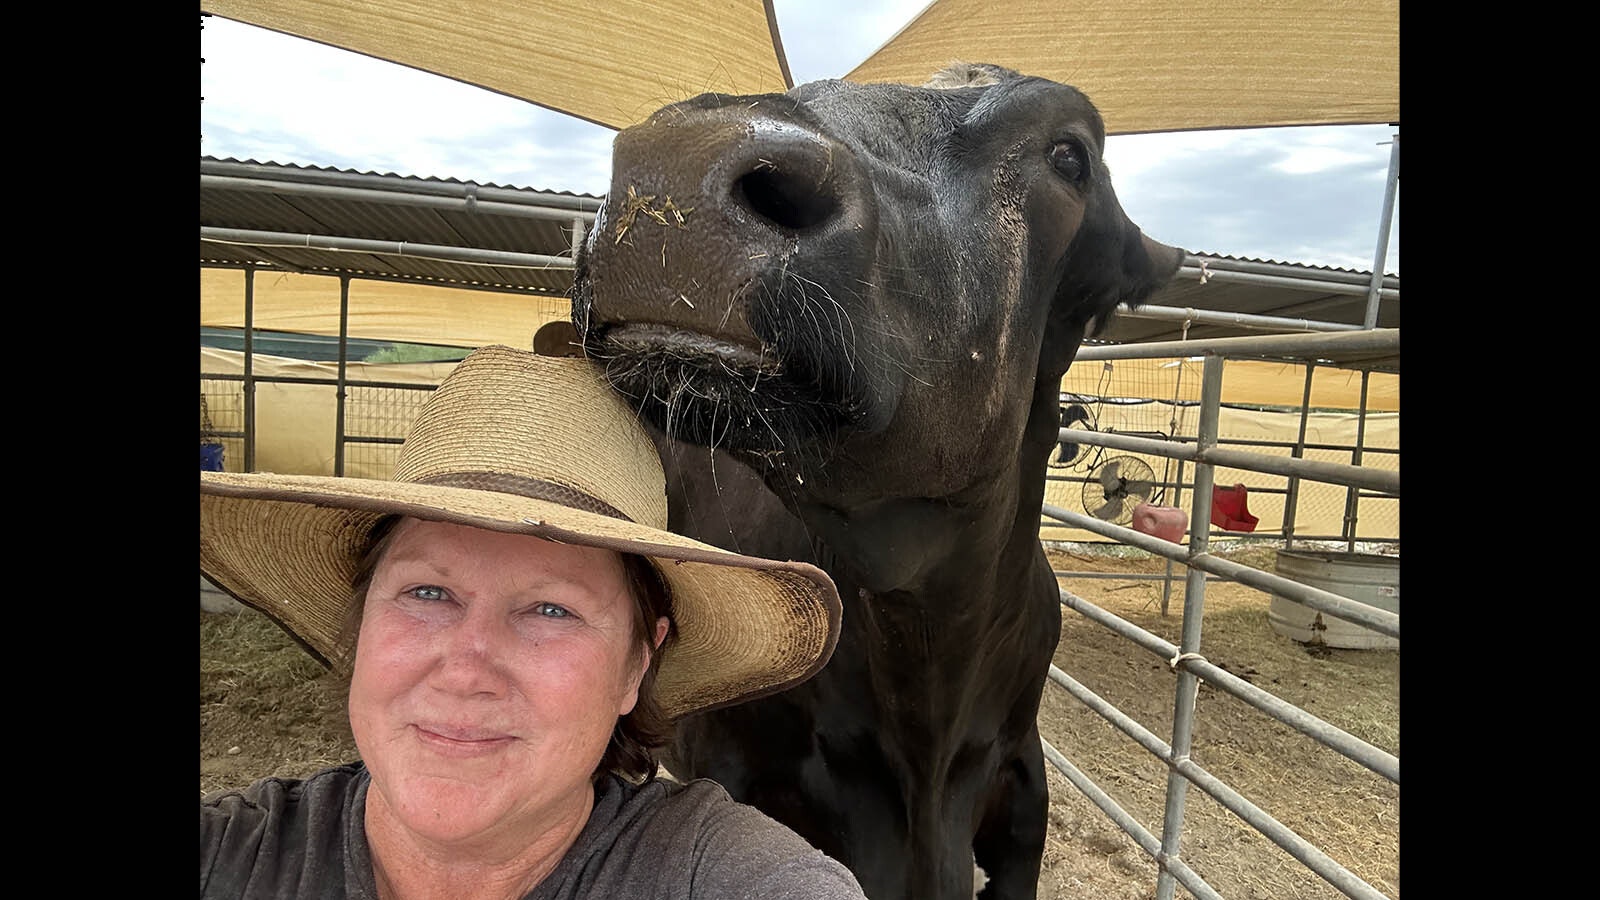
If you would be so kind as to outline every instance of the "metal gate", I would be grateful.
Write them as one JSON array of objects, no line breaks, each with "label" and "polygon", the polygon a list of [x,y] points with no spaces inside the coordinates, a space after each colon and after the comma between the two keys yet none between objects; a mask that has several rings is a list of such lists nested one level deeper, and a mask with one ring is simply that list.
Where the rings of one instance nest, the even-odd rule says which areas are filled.
[{"label": "metal gate", "polygon": [[1081,513],[1046,505],[1045,516],[1187,566],[1181,640],[1177,646],[1063,589],[1061,604],[1163,660],[1177,674],[1170,744],[1053,665],[1049,679],[1164,763],[1168,771],[1160,835],[1147,829],[1046,740],[1045,758],[1157,862],[1157,900],[1170,900],[1177,883],[1201,899],[1221,896],[1182,860],[1180,849],[1187,788],[1193,784],[1348,897],[1377,900],[1386,896],[1193,761],[1190,756],[1198,689],[1202,680],[1398,785],[1399,759],[1206,660],[1200,635],[1207,574],[1245,584],[1398,640],[1398,613],[1209,554],[1213,470],[1218,465],[1286,476],[1336,484],[1399,497],[1399,472],[1217,448],[1217,427],[1224,359],[1274,357],[1314,360],[1392,357],[1399,360],[1398,328],[1332,334],[1280,335],[1185,342],[1175,351],[1169,343],[1084,348],[1077,361],[1205,355],[1198,437],[1192,444],[1100,432],[1071,431],[1071,441],[1183,460],[1196,466],[1188,546],[1167,541]]}]

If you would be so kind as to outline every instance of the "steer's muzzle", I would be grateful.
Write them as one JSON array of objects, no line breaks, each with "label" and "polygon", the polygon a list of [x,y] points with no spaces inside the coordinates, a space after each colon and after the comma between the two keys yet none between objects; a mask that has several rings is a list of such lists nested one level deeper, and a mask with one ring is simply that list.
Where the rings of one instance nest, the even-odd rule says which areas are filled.
[{"label": "steer's muzzle", "polygon": [[848,269],[864,258],[874,219],[871,189],[859,162],[843,144],[787,113],[794,104],[778,95],[755,97],[703,97],[664,108],[645,122],[621,131],[614,142],[612,186],[579,270],[575,309],[586,345],[604,355],[652,351],[772,373],[784,366],[784,330],[795,314],[780,309],[785,294],[807,290],[813,260]]}]

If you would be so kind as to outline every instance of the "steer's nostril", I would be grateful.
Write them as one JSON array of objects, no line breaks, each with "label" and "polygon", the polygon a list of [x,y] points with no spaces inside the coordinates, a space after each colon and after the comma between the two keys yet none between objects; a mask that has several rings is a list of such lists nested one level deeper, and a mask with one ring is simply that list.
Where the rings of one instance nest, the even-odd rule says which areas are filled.
[{"label": "steer's nostril", "polygon": [[738,178],[733,188],[735,198],[757,215],[789,230],[802,231],[818,226],[834,216],[839,206],[837,198],[825,188],[820,191],[816,185],[768,168],[762,168]]}]

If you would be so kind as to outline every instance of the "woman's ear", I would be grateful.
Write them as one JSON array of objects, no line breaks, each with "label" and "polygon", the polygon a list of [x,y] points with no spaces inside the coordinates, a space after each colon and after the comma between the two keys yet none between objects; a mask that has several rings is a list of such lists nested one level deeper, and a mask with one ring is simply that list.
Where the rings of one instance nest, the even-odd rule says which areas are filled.
[{"label": "woman's ear", "polygon": [[627,715],[637,703],[639,686],[661,646],[670,628],[670,623],[667,617],[658,617],[650,651],[639,655],[638,666],[633,682],[624,699],[618,715]]},{"label": "woman's ear", "polygon": [[654,635],[649,652],[641,655],[635,681],[635,686],[641,682],[662,645],[670,627],[669,618],[662,616],[657,619]]}]

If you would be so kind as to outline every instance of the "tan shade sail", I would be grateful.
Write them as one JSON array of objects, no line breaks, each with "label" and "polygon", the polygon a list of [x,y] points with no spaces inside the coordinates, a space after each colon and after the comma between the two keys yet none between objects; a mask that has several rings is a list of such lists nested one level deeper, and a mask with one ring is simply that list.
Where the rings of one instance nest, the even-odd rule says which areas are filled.
[{"label": "tan shade sail", "polygon": [[[1395,0],[936,0],[846,78],[856,81],[918,84],[953,59],[990,62],[1075,85],[1091,96],[1112,134],[1314,124],[1399,123],[1399,2]],[[202,0],[203,11],[457,79],[618,129],[641,120],[659,106],[706,91],[756,93],[787,90],[790,79],[770,0],[457,0],[448,4],[424,0]]]},{"label": "tan shade sail", "polygon": [[953,60],[994,63],[1075,86],[1086,93],[1102,113],[1110,134],[1318,124],[1399,123],[1399,0],[967,0],[934,0],[923,12],[847,76],[850,81],[921,83],[935,70]]},{"label": "tan shade sail", "polygon": [[424,0],[202,0],[201,11],[442,75],[616,129],[636,123],[664,104],[709,91],[749,94],[787,90],[790,79],[769,4],[757,0],[452,0],[446,3]]}]

